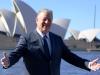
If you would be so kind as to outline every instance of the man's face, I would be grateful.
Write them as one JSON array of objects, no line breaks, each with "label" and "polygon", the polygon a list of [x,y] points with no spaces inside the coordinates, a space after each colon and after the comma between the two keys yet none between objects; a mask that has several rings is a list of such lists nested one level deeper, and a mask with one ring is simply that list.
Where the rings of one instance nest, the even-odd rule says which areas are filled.
[{"label": "man's face", "polygon": [[52,21],[50,14],[49,14],[46,12],[41,12],[37,17],[36,21],[37,25],[37,27],[41,32],[46,33],[50,30],[50,28]]}]

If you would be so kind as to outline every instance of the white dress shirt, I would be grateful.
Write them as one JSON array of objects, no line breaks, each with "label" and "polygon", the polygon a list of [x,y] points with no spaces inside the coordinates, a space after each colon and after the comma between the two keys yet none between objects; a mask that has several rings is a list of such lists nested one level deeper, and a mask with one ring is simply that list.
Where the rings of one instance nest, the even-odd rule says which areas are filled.
[{"label": "white dress shirt", "polygon": [[[49,31],[47,34],[45,34],[47,36],[47,40],[46,38],[48,45],[50,54],[51,56],[51,44],[49,35]],[[36,29],[36,30],[41,37],[43,38],[44,36],[45,35],[38,29]],[[43,44],[43,39],[42,42]]]}]

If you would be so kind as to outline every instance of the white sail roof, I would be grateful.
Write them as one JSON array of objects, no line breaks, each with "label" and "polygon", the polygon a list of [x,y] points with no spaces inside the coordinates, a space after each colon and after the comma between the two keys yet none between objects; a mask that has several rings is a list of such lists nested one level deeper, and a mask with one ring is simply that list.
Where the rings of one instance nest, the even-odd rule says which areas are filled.
[{"label": "white sail roof", "polygon": [[1,30],[7,33],[7,34],[11,36],[12,33],[14,28],[15,17],[15,13],[14,13],[10,11],[5,9],[1,9],[0,12],[0,18],[1,22],[0,29],[3,29]]},{"label": "white sail roof", "polygon": [[2,15],[0,13],[0,31],[5,32],[9,32],[9,30],[7,31],[8,26],[6,29],[6,26],[2,20],[4,19]]},{"label": "white sail roof", "polygon": [[[28,33],[26,32],[30,32],[34,30],[36,26],[35,18],[36,18],[37,13],[28,5],[22,1],[20,0],[13,0],[13,5],[15,10],[14,10],[19,21],[20,21],[21,25],[21,29],[25,32]],[[18,29],[16,29],[16,32],[18,32]]]},{"label": "white sail roof", "polygon": [[69,19],[57,19],[53,20],[53,22],[51,28],[51,32],[56,33],[54,34],[60,35],[64,40],[65,35],[69,25],[70,21]]},{"label": "white sail roof", "polygon": [[88,30],[81,31],[78,37],[78,39],[85,39],[89,42],[93,41],[93,40],[96,36],[99,32],[100,34],[100,29],[86,29]]},{"label": "white sail roof", "polygon": [[73,36],[75,40],[78,40],[78,38],[80,31],[78,31],[74,29],[70,29],[67,31],[69,31],[72,36]]},{"label": "white sail roof", "polygon": [[[1,10],[0,11],[0,31],[6,32],[7,33],[11,36],[14,36],[14,34],[21,34],[29,32],[34,31],[34,30],[36,27],[36,21],[35,23],[37,13],[28,5],[22,1],[20,0],[13,0],[14,11],[4,10],[5,9]],[[70,19],[54,19],[52,24],[51,31],[52,32],[59,35],[63,38],[64,38],[68,27],[70,22]]]}]

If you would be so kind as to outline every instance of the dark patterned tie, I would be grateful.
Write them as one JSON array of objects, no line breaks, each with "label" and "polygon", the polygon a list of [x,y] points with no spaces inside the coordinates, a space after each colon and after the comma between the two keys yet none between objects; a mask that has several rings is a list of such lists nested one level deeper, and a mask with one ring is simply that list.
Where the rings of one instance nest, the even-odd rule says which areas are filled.
[{"label": "dark patterned tie", "polygon": [[49,38],[45,35],[43,38],[44,45],[43,43],[45,55],[49,58],[47,59],[50,59],[50,56],[48,44],[46,39]]}]

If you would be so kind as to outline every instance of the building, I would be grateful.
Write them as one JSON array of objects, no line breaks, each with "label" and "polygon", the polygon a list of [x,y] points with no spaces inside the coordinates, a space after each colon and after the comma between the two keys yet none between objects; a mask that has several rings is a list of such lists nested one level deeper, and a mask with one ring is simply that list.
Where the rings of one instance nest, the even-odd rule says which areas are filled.
[{"label": "building", "polygon": [[[36,26],[35,19],[37,14],[34,9],[24,2],[20,0],[13,0],[13,4],[14,10],[10,11],[6,9],[1,9],[0,12],[0,49],[11,49],[15,48],[16,45],[19,39],[20,35],[26,34],[35,30]],[[53,20],[53,21],[51,29],[51,32],[55,33],[59,35],[60,35],[63,39],[65,35],[70,22],[70,19],[57,19]]]},{"label": "building", "polygon": [[100,50],[100,38],[99,40],[96,36],[100,33],[100,29],[89,29],[81,31],[80,32],[76,30],[72,30],[72,29],[68,31],[71,33],[71,37],[70,37],[66,40],[65,41],[66,45],[69,45],[67,46],[73,50]]}]

